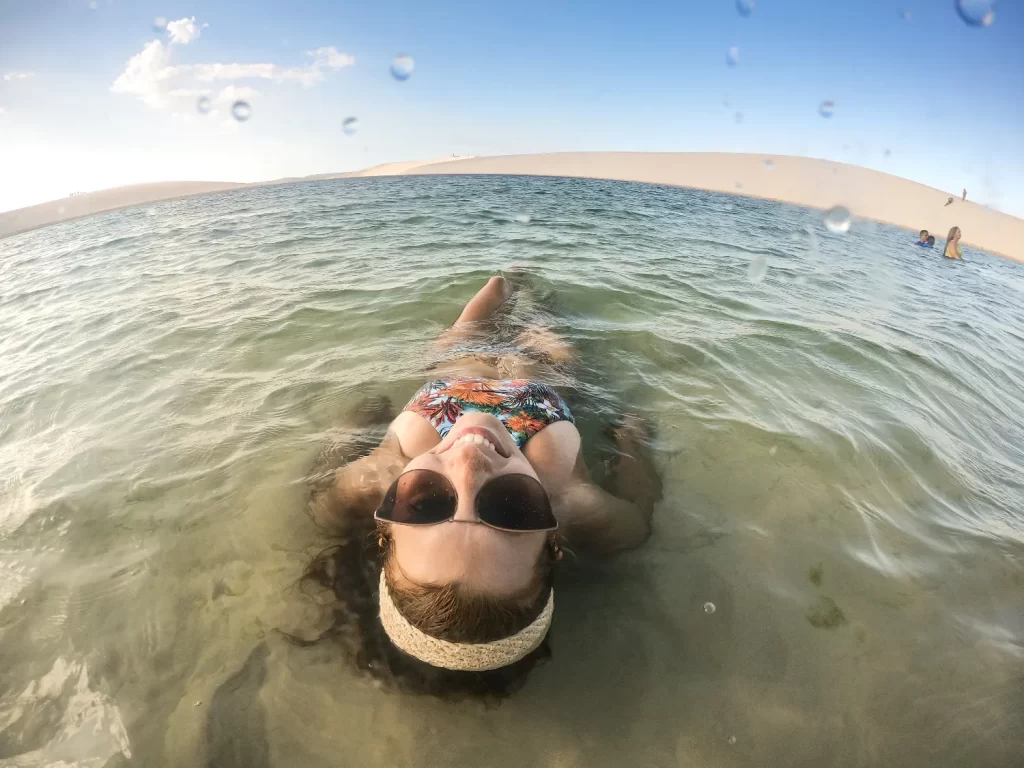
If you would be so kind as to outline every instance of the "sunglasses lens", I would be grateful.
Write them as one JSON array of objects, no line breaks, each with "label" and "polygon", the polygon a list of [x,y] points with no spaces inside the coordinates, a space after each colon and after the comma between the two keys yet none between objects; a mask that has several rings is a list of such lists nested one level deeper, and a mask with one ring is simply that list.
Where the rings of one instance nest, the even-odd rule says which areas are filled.
[{"label": "sunglasses lens", "polygon": [[439,523],[452,518],[456,512],[457,500],[455,489],[444,476],[431,470],[413,470],[400,476],[388,491],[376,515],[378,519],[405,525],[429,525]]},{"label": "sunglasses lens", "polygon": [[486,483],[477,495],[476,503],[478,515],[482,521],[496,528],[512,531],[531,531],[554,530],[557,525],[547,493],[537,480],[526,475],[511,474],[500,476]]}]

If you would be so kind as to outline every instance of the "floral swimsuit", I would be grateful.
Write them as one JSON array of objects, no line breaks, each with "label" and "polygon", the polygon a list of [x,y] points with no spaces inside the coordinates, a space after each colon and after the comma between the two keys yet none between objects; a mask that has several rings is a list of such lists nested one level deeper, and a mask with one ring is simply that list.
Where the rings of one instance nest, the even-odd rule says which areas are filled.
[{"label": "floral swimsuit", "polygon": [[558,394],[548,386],[524,379],[494,380],[461,377],[432,381],[423,386],[413,397],[404,410],[420,414],[430,422],[443,440],[460,416],[468,412],[488,413],[499,419],[520,448],[535,434],[550,424],[560,421],[575,423],[569,408]]}]

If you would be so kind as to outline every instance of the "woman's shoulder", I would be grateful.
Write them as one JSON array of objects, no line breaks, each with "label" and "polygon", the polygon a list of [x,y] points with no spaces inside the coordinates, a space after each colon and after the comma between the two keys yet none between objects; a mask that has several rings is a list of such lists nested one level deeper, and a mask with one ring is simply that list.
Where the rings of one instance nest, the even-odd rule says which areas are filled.
[{"label": "woman's shoulder", "polygon": [[575,425],[569,421],[558,421],[547,426],[531,437],[523,447],[523,452],[550,495],[556,495],[571,481],[576,463],[581,450],[581,436]]},{"label": "woman's shoulder", "polygon": [[403,410],[391,423],[388,429],[387,440],[392,441],[405,457],[412,458],[426,452],[438,444],[441,439],[437,431],[427,418],[413,410]]}]

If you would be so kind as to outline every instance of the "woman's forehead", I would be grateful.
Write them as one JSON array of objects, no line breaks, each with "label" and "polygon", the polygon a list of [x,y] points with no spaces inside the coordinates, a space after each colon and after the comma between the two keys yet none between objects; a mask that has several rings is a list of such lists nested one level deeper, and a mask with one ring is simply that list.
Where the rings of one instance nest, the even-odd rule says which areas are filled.
[{"label": "woman's forehead", "polygon": [[510,533],[472,522],[448,522],[427,526],[390,526],[393,543],[393,575],[418,584],[445,584],[456,582],[493,594],[516,594],[527,588],[533,579],[536,565],[546,538],[545,532]]}]

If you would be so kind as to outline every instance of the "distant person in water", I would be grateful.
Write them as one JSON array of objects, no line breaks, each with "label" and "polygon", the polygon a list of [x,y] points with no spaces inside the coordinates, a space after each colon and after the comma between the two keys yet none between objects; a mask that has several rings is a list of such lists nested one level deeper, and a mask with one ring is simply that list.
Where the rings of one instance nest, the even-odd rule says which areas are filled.
[{"label": "distant person in water", "polygon": [[927,239],[925,247],[929,248],[933,248],[936,241],[935,237],[933,235],[929,235]]},{"label": "distant person in water", "polygon": [[944,251],[944,257],[952,259],[962,259],[962,252],[958,244],[961,237],[961,232],[959,227],[954,226],[948,232],[946,245]]},{"label": "distant person in water", "polygon": [[927,246],[927,241],[929,234],[927,230],[921,230],[919,234],[919,239],[916,243],[918,246],[925,247]]},{"label": "distant person in water", "polygon": [[548,382],[563,381],[576,353],[547,327],[513,328],[514,344],[503,343],[497,335],[511,326],[498,310],[518,292],[504,277],[493,277],[468,303],[453,326],[436,342],[441,361],[428,369],[430,377],[388,427],[382,442],[368,454],[326,474],[327,485],[311,504],[315,520],[340,536],[340,544],[315,560],[306,577],[332,590],[343,608],[335,612],[350,660],[362,671],[398,688],[448,698],[506,696],[520,687],[535,664],[549,655],[546,638],[554,610],[553,573],[565,547],[605,554],[638,546],[648,537],[655,503],[661,498],[661,484],[647,448],[648,433],[639,417],[626,416],[612,432],[618,450],[605,490],[592,481],[583,458],[582,439],[567,404]]}]

